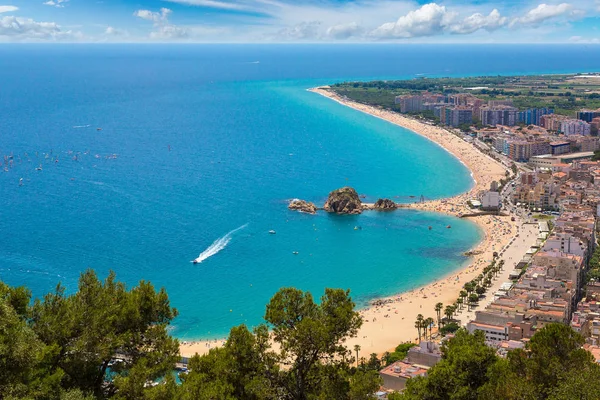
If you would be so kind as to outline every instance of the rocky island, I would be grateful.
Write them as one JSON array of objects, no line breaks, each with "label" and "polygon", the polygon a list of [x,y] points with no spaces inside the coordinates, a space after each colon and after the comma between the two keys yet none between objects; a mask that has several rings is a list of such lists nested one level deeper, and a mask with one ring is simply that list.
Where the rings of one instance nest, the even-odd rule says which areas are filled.
[{"label": "rocky island", "polygon": [[362,203],[361,198],[353,187],[345,187],[331,191],[323,208],[317,207],[314,203],[299,199],[292,199],[288,205],[288,209],[315,215],[318,210],[322,209],[329,213],[346,214],[361,214],[364,210],[387,211],[395,210],[401,206],[392,200],[385,198],[380,198],[374,203]]},{"label": "rocky island", "polygon": [[374,203],[373,208],[375,210],[385,211],[394,210],[398,208],[398,205],[393,201],[389,199],[379,199]]},{"label": "rocky island", "polygon": [[344,187],[333,191],[329,194],[328,198],[324,206],[324,210],[328,212],[340,214],[358,214],[362,213],[362,203],[356,190],[350,187]]},{"label": "rocky island", "polygon": [[314,203],[303,200],[298,199],[294,199],[289,203],[288,208],[291,210],[312,214],[316,214],[317,208],[315,204]]}]

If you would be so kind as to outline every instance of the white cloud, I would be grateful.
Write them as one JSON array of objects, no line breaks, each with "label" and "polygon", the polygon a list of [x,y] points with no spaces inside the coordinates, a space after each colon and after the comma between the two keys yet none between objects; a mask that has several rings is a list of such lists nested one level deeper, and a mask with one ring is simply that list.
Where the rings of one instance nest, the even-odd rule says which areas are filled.
[{"label": "white cloud", "polygon": [[319,39],[321,36],[321,21],[309,21],[299,23],[293,26],[282,29],[277,33],[277,38],[284,40],[306,40]]},{"label": "white cloud", "polygon": [[441,6],[435,3],[429,3],[399,18],[396,22],[386,23],[380,26],[371,33],[374,37],[385,38],[393,37],[398,38],[406,38],[435,35],[443,32],[444,28],[456,17],[455,13],[448,12],[445,6]]},{"label": "white cloud", "polygon": [[435,3],[429,3],[400,17],[397,21],[383,24],[371,32],[370,35],[377,38],[409,38],[438,35],[448,32],[454,34],[470,34],[481,29],[492,31],[499,29],[508,23],[508,18],[502,16],[497,9],[492,10],[487,16],[480,13],[476,13],[461,19],[457,13],[449,10],[444,6],[439,5]]},{"label": "white cloud", "polygon": [[487,17],[479,13],[474,14],[457,23],[450,26],[449,31],[456,34],[470,34],[480,29],[484,29],[488,31],[494,31],[506,25],[509,19],[501,16],[500,12],[495,8]]},{"label": "white cloud", "polygon": [[[557,19],[572,21],[582,16],[584,11],[589,15],[595,15],[595,1],[585,0],[571,5],[547,0],[551,5],[535,3],[533,7],[525,8],[510,6],[500,3],[503,7],[494,8],[487,6],[488,2],[474,1],[459,6],[456,0],[439,1],[433,0],[428,4],[418,5],[412,0],[355,0],[343,3],[331,0],[316,0],[305,2],[285,3],[281,0],[239,0],[239,4],[256,9],[256,15],[247,16],[243,18],[254,18],[252,32],[257,40],[292,40],[297,37],[304,41],[309,38],[327,41],[344,40],[385,40],[409,39],[413,41],[436,41],[439,36],[452,35],[453,39],[440,39],[454,41],[476,41],[481,39],[492,40],[498,38],[503,42],[531,40],[536,41],[553,34],[542,28]],[[524,28],[522,36],[516,37],[507,27]],[[239,14],[235,14],[230,25],[234,31],[238,28]],[[309,25],[308,21],[321,21],[320,27]],[[469,35],[469,39],[455,39],[459,35]],[[386,16],[400,17],[394,20],[385,21]],[[195,2],[203,0],[171,0]],[[515,19],[519,21],[516,27]]]},{"label": "white cloud", "polygon": [[1,13],[14,12],[19,10],[19,8],[15,6],[4,5],[6,6],[4,6],[0,5],[0,15]]},{"label": "white cloud", "polygon": [[54,40],[73,40],[81,38],[81,34],[70,30],[65,31],[59,25],[54,22],[38,22],[28,18],[23,18],[12,16],[0,17],[0,40],[5,41],[31,41]]},{"label": "white cloud", "polygon": [[515,19],[511,22],[511,26],[520,25],[531,25],[536,26],[545,21],[551,19],[566,16],[574,16],[578,14],[571,4],[563,3],[556,5],[551,5],[543,3],[530,10],[523,16]]},{"label": "white cloud", "polygon": [[[419,5],[416,0],[312,0],[305,2],[289,0],[162,0],[168,2],[209,9],[220,10],[218,20],[196,25],[191,22],[180,26],[169,8],[139,9],[132,14],[147,23],[148,33],[142,37],[118,28],[102,25],[97,40],[115,41],[174,40],[218,42],[237,41],[361,41],[409,39],[416,42],[473,41],[490,40],[511,41],[538,40],[556,33],[547,30],[558,28],[554,22],[572,21],[581,16],[584,11],[591,16],[597,15],[600,10],[600,0],[583,0],[578,3],[568,0],[539,0],[527,8],[511,6],[504,2],[498,3],[498,9],[492,9],[489,2],[471,0],[465,4],[456,0],[430,0],[429,4]],[[54,7],[63,7],[70,0],[38,0]],[[0,14],[15,11],[19,8],[14,6],[0,6]],[[59,31],[80,30],[74,27],[63,25]],[[564,34],[563,39],[579,33],[573,30]],[[518,35],[505,27],[522,28]],[[559,26],[567,30],[571,25],[564,23]],[[468,36],[464,39],[457,39],[458,35]],[[535,0],[525,0],[526,5]],[[538,4],[543,1],[550,4]]]},{"label": "white cloud", "polygon": [[363,28],[359,26],[356,22],[352,22],[347,24],[341,24],[330,27],[327,29],[326,34],[329,37],[336,39],[347,39],[351,37],[356,37],[360,36],[363,32]]},{"label": "white cloud", "polygon": [[104,34],[108,36],[119,37],[125,37],[129,36],[129,32],[126,30],[121,29],[113,27],[114,26],[107,26],[105,30]]},{"label": "white cloud", "polygon": [[64,8],[64,3],[66,3],[70,0],[49,0],[45,2],[42,4],[59,8]]},{"label": "white cloud", "polygon": [[189,33],[187,28],[175,25],[163,25],[156,30],[150,33],[150,38],[152,39],[165,40],[169,40],[184,39],[188,37]]},{"label": "white cloud", "polygon": [[153,12],[149,10],[139,10],[135,11],[133,15],[142,19],[150,21],[157,23],[160,23],[168,20],[168,16],[172,13],[172,10],[165,8],[161,8],[159,12]]},{"label": "white cloud", "polygon": [[133,15],[142,19],[153,22],[154,29],[150,34],[150,39],[155,40],[175,40],[187,38],[189,34],[188,28],[171,24],[168,19],[172,12],[172,10],[165,8],[161,8],[159,12],[153,12],[149,10],[136,10]]}]

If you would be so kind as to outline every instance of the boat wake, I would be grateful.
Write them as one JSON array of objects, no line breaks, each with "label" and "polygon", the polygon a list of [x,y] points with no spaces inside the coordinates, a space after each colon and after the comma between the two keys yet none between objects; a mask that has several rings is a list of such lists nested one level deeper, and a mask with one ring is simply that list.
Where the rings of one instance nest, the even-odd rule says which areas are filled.
[{"label": "boat wake", "polygon": [[78,129],[90,127],[92,125],[87,124],[89,125],[87,125],[73,126],[73,129]]},{"label": "boat wake", "polygon": [[214,255],[218,253],[222,250],[228,245],[232,238],[234,233],[247,227],[249,223],[247,223],[229,232],[222,237],[216,240],[206,249],[194,260],[192,262],[197,264],[201,263],[205,260]]}]

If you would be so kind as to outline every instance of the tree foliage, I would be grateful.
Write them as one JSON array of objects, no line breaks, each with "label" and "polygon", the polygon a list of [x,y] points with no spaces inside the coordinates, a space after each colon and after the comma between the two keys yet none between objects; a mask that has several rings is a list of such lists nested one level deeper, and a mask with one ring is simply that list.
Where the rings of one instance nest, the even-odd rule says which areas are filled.
[{"label": "tree foliage", "polygon": [[485,383],[487,368],[495,362],[497,358],[495,351],[484,343],[484,337],[482,332],[477,332],[474,336],[463,330],[459,330],[454,338],[449,341],[447,345],[442,347],[442,360],[430,370],[427,378],[410,379],[407,385],[405,399],[475,399],[477,395],[472,392],[471,387],[478,387]]},{"label": "tree foliage", "polygon": [[582,348],[583,338],[568,326],[561,324],[549,324],[535,333],[525,348],[509,351],[506,358],[497,357],[494,349],[485,345],[484,335],[479,331],[472,335],[461,329],[442,348],[442,360],[430,369],[427,377],[408,380],[406,391],[392,399],[422,399],[483,400],[492,399],[521,400],[533,400],[600,399],[600,367],[595,363],[591,354]]},{"label": "tree foliage", "polygon": [[[251,333],[244,327],[233,328],[224,349],[214,349],[204,356],[195,356],[190,363],[191,372],[184,378],[183,388],[186,398],[210,399],[214,398],[269,399],[369,399],[379,386],[381,380],[376,370],[364,367],[352,368],[353,354],[344,344],[347,338],[354,336],[362,323],[347,290],[327,289],[317,305],[310,293],[291,288],[284,288],[275,294],[267,306],[265,316],[266,324],[260,326]],[[274,341],[276,350],[270,347],[269,336]]]},{"label": "tree foliage", "polygon": [[[173,370],[178,354],[178,342],[167,333],[167,327],[177,314],[164,290],[156,291],[152,285],[143,281],[129,290],[111,274],[102,282],[91,270],[81,274],[77,293],[68,295],[60,284],[54,292],[32,303],[29,291],[24,288],[12,288],[0,282],[0,399],[88,400],[105,398],[163,400],[221,399],[268,400],[364,400],[371,399],[381,383],[378,370],[382,365],[376,354],[361,359],[356,368],[353,352],[346,347],[347,339],[355,336],[362,323],[348,291],[329,288],[317,303],[310,293],[287,287],[276,293],[266,307],[265,323],[251,330],[243,325],[232,328],[226,344],[202,356],[196,355],[189,362],[190,373],[182,376],[182,384],[176,383]],[[427,376],[409,380],[404,394],[390,395],[390,399],[450,399],[455,400],[514,399],[535,400],[600,399],[600,367],[583,347],[583,338],[569,327],[561,324],[549,324],[536,332],[523,349],[510,350],[506,358],[499,358],[494,349],[485,345],[483,332],[471,334],[460,328],[442,347],[442,360],[430,369]],[[386,364],[405,357],[412,343],[404,343],[382,359]],[[434,318],[420,318],[423,330],[434,322]],[[443,310],[449,319],[456,310],[450,305]],[[459,326],[449,322],[443,329],[453,330]],[[163,383],[153,387],[147,384],[158,380]],[[441,305],[435,308],[441,317]],[[122,361],[111,364],[117,356]]]},{"label": "tree foliage", "polygon": [[460,327],[456,322],[450,322],[442,327],[441,329],[440,327],[440,333],[445,336],[445,335],[449,333],[453,333],[457,331]]},{"label": "tree foliage", "polygon": [[[165,375],[173,367],[178,355],[178,342],[167,334],[167,327],[178,312],[171,307],[165,290],[156,291],[152,285],[143,281],[137,286],[128,291],[122,283],[116,282],[114,273],[110,273],[103,283],[92,270],[81,274],[77,293],[68,296],[62,286],[58,285],[55,291],[38,300],[30,307],[30,293],[22,288],[11,289],[0,283],[2,318],[0,340],[7,351],[0,359],[10,367],[2,369],[1,392],[25,398],[58,398],[92,394],[98,397],[110,396],[118,391],[120,397],[143,398],[144,384]],[[106,375],[109,363],[119,353],[123,362],[114,365],[111,370],[114,380],[107,380]]]}]

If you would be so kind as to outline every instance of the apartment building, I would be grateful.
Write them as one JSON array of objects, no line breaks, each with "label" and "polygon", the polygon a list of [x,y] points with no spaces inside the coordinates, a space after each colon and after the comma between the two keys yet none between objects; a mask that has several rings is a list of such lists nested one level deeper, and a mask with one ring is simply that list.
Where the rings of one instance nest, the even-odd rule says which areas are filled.
[{"label": "apartment building", "polygon": [[569,117],[563,115],[553,114],[549,114],[540,116],[540,126],[550,131],[556,131],[556,132],[560,131],[561,123],[563,121],[569,119]]},{"label": "apartment building", "polygon": [[518,123],[518,109],[513,107],[507,106],[485,106],[480,108],[479,113],[479,119],[483,125],[496,126],[496,125],[513,126]]},{"label": "apartment building", "polygon": [[473,121],[473,110],[467,106],[458,106],[454,107],[445,109],[445,118],[441,121],[447,125],[455,127],[464,124],[471,124]]},{"label": "apartment building", "polygon": [[590,110],[584,110],[577,112],[577,119],[590,123],[595,118],[596,118],[600,117],[600,109],[594,111]]},{"label": "apartment building", "polygon": [[522,123],[528,125],[541,125],[541,117],[544,115],[551,114],[555,113],[553,109],[545,108],[538,108],[536,109],[530,109],[522,111],[519,111],[518,116],[518,123]]},{"label": "apartment building", "polygon": [[568,119],[560,122],[560,127],[559,132],[564,134],[566,136],[575,135],[590,136],[591,132],[591,128],[590,124],[584,121],[575,119]]},{"label": "apartment building", "polygon": [[551,153],[550,141],[545,139],[535,140],[530,141],[526,140],[509,140],[509,149],[508,156],[513,160],[519,162],[527,162],[532,157]]}]

